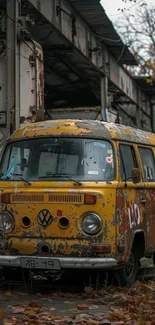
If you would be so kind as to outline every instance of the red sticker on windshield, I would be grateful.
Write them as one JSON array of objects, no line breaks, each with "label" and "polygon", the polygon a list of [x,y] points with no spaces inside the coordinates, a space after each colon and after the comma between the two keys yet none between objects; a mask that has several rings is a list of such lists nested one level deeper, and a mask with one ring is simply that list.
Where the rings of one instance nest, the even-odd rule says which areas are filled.
[{"label": "red sticker on windshield", "polygon": [[112,164],[113,160],[113,158],[109,156],[108,158],[107,156],[105,160],[107,164]]}]

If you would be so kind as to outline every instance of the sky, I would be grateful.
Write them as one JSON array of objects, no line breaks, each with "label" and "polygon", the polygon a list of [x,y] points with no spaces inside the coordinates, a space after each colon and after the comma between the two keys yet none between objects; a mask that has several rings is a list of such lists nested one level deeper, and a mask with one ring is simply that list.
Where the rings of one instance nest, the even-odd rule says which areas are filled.
[{"label": "sky", "polygon": [[[122,8],[127,7],[131,7],[129,12],[132,13],[134,13],[135,10],[137,6],[138,8],[138,4],[133,6],[132,5],[132,4],[127,5],[121,0],[101,0],[101,2],[107,14],[111,21],[115,21],[118,18],[122,16],[118,10],[118,8],[124,9]],[[154,3],[155,5],[155,0],[144,0],[148,3]]]}]

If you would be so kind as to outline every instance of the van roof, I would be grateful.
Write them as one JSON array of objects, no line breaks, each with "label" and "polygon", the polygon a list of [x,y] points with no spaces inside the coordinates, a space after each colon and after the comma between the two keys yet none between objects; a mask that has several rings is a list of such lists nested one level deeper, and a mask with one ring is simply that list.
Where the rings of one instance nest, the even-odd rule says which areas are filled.
[{"label": "van roof", "polygon": [[150,144],[155,144],[155,134],[141,130],[118,124],[91,120],[50,120],[48,121],[38,122],[36,123],[28,124],[14,132],[9,139],[11,141],[29,138],[51,136],[61,136],[72,137],[76,136],[81,137],[101,139],[114,139],[133,142],[137,143]]}]

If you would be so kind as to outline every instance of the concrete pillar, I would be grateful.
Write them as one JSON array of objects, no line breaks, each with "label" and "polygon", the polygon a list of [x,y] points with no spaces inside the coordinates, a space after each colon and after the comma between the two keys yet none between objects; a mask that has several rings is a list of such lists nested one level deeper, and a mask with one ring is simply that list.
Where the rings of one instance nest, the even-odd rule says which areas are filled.
[{"label": "concrete pillar", "polygon": [[137,128],[141,129],[142,128],[141,121],[141,106],[142,102],[140,96],[140,92],[137,88],[138,103],[138,105],[136,107],[136,120]]},{"label": "concrete pillar", "polygon": [[[18,41],[17,36],[17,24],[16,22],[15,29],[15,129],[18,129],[20,126],[20,41]],[[21,1],[17,0],[15,0],[15,13],[16,21],[19,16],[21,16]]]},{"label": "concrete pillar", "polygon": [[105,77],[101,77],[101,113],[102,119],[103,121],[107,121],[106,111],[108,104],[108,80],[107,76],[103,76]]},{"label": "concrete pillar", "polygon": [[17,42],[17,18],[20,14],[20,0],[7,0],[6,3],[6,60],[6,82],[7,86],[6,103],[7,128],[7,135],[9,136],[12,131],[19,127],[19,114],[20,116],[19,109],[20,111],[19,102],[20,87],[19,89],[20,82],[19,59],[19,46]]},{"label": "concrete pillar", "polygon": [[152,100],[151,103],[151,110],[152,124],[152,132],[155,133],[155,100]]}]

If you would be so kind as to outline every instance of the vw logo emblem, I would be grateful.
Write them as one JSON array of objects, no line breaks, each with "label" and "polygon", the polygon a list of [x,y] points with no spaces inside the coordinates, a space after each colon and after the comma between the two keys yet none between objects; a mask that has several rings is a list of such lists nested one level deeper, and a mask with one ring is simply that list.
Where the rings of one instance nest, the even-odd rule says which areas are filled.
[{"label": "vw logo emblem", "polygon": [[46,226],[50,225],[53,220],[53,217],[50,211],[45,209],[44,209],[40,211],[37,216],[38,223],[41,224],[41,225],[46,227]]}]

